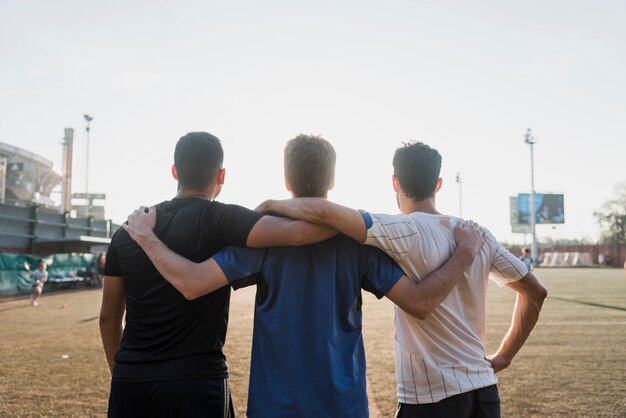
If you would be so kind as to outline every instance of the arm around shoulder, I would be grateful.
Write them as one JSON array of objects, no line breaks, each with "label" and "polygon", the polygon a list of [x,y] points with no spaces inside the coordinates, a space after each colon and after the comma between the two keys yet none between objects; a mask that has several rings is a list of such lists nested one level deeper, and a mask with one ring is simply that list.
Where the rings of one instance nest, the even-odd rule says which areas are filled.
[{"label": "arm around shoulder", "polygon": [[246,246],[252,248],[259,248],[281,246],[299,246],[317,243],[325,240],[337,234],[336,230],[330,227],[316,224],[301,220],[280,217],[278,216],[267,215],[258,220],[251,230],[246,241]]},{"label": "arm around shoulder", "polygon": [[454,288],[465,276],[465,271],[472,263],[483,242],[482,233],[476,224],[465,224],[455,228],[455,237],[458,242],[457,248],[451,257],[441,266],[429,274],[417,284],[404,275],[386,295],[389,299],[406,312],[422,320],[426,319],[445,299]]},{"label": "arm around shoulder", "polygon": [[365,242],[367,236],[367,232],[363,218],[359,211],[328,201],[326,198],[296,198],[285,200],[269,200],[260,205],[257,210],[270,212],[291,218],[303,220],[316,224],[327,226],[347,235],[361,243]]}]

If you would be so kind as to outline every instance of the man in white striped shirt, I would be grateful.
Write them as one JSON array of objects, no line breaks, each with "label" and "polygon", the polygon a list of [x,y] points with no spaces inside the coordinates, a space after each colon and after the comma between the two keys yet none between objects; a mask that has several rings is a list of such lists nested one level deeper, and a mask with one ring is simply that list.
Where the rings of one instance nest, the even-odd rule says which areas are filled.
[{"label": "man in white striped shirt", "polygon": [[[508,367],[534,327],[547,292],[532,272],[516,257],[504,248],[485,229],[485,243],[465,275],[467,280],[460,283],[431,315],[422,321],[395,307],[395,355],[399,405],[396,417],[500,417],[500,404],[495,373]],[[444,262],[454,251],[453,227],[460,219],[438,213],[435,206],[435,195],[443,183],[440,177],[441,157],[437,151],[422,143],[411,143],[399,148],[394,155],[393,185],[402,215],[376,215],[358,211],[316,198],[266,202],[257,209],[331,226],[362,243],[378,247],[388,253],[412,280],[418,282]],[[498,286],[507,286],[517,293],[512,322],[496,353],[490,356],[485,354],[485,309],[488,278],[494,280]]]}]

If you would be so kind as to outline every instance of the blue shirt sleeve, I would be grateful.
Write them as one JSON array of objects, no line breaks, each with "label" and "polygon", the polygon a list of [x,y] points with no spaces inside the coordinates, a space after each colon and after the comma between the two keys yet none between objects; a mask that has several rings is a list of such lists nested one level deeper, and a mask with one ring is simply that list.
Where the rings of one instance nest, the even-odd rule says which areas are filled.
[{"label": "blue shirt sleeve", "polygon": [[363,210],[359,210],[363,218],[365,225],[366,229],[368,230],[372,227],[373,223],[373,221],[370,213]]},{"label": "blue shirt sleeve", "polygon": [[233,288],[237,289],[256,284],[261,276],[268,249],[263,248],[253,249],[254,248],[231,247],[228,247],[213,255],[213,258],[222,270]]},{"label": "blue shirt sleeve", "polygon": [[379,299],[383,297],[398,281],[404,273],[396,263],[386,254],[382,251],[374,247],[366,246],[360,246],[360,252],[364,260],[363,265],[363,289],[372,293]]}]

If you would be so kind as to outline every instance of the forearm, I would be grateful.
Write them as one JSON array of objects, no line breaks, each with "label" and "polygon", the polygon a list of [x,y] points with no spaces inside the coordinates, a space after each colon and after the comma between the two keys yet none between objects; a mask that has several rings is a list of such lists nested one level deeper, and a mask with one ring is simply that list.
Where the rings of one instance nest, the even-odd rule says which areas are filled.
[{"label": "forearm", "polygon": [[125,309],[125,298],[122,277],[118,276],[104,276],[103,280],[102,301],[99,318],[99,325],[103,346],[108,364],[111,372],[115,362],[114,358],[116,353],[119,349],[123,331],[123,320]]},{"label": "forearm", "polygon": [[106,358],[110,371],[112,372],[115,361],[115,355],[119,349],[123,330],[121,320],[116,322],[112,321],[102,321],[101,319],[100,328],[101,337]]},{"label": "forearm", "polygon": [[268,200],[259,206],[258,210],[266,211],[270,213],[294,219],[304,220],[312,223],[330,225],[324,222],[324,202],[329,203],[325,199],[319,198],[295,198],[286,200]]},{"label": "forearm", "polygon": [[528,295],[518,294],[517,297],[511,325],[504,337],[499,348],[495,354],[501,357],[505,360],[507,364],[510,364],[515,356],[519,351],[533,330],[538,320],[540,311],[543,303],[543,298],[533,298]]},{"label": "forearm", "polygon": [[449,259],[440,267],[425,277],[421,281],[417,286],[417,291],[419,295],[418,303],[420,303],[422,312],[425,317],[437,308],[456,286],[465,276],[465,272],[472,263],[474,259],[475,255],[472,249],[463,247],[457,249]]},{"label": "forearm", "polygon": [[287,200],[268,200],[261,205],[256,210],[267,211],[291,218],[303,220],[311,223],[328,226],[356,240],[361,243],[365,242],[367,236],[367,232],[364,220],[359,211],[329,201],[323,198],[296,198]]},{"label": "forearm", "polygon": [[438,307],[449,294],[456,285],[464,276],[465,269],[472,263],[474,256],[474,251],[470,248],[461,248],[456,251],[446,263],[417,283],[404,276],[394,285],[386,295],[390,300],[407,313],[419,319],[424,320]]},{"label": "forearm", "polygon": [[263,216],[254,226],[250,232],[246,241],[246,246],[252,248],[261,248],[279,246],[297,246],[313,244],[323,241],[337,234],[336,230],[330,227],[305,221],[279,216]]}]

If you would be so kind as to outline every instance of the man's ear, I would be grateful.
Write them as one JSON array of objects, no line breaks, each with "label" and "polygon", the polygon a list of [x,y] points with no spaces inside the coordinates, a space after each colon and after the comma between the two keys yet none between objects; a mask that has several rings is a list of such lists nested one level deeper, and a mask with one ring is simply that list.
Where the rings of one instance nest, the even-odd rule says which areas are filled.
[{"label": "man's ear", "polygon": [[178,180],[177,169],[176,171],[176,166],[173,164],[171,168],[171,172],[174,179],[177,180]]},{"label": "man's ear", "polygon": [[442,178],[438,178],[437,185],[436,183],[435,193],[439,192],[439,191],[441,188],[443,180]]},{"label": "man's ear", "polygon": [[394,192],[398,193],[400,189],[400,186],[399,181],[396,175],[392,175],[392,179]]},{"label": "man's ear", "polygon": [[285,177],[285,186],[287,190],[287,191],[292,192],[292,190],[289,182]]},{"label": "man's ear", "polygon": [[223,185],[225,180],[225,168],[221,168],[218,172],[217,174],[217,178],[216,180],[218,185]]}]

